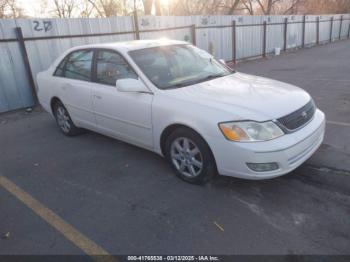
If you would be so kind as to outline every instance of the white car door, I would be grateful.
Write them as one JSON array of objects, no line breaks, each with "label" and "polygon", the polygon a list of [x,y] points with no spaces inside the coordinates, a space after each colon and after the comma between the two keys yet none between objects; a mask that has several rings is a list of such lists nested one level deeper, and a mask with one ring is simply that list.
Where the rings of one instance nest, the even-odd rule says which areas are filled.
[{"label": "white car door", "polygon": [[92,70],[93,50],[87,50],[80,50],[70,53],[61,63],[56,70],[54,75],[59,76],[57,80],[59,84],[61,99],[68,111],[75,124],[82,127],[92,128],[96,127],[96,122],[92,107],[92,89],[93,83],[91,82]]},{"label": "white car door", "polygon": [[147,148],[153,148],[152,123],[151,110],[153,94],[130,92],[121,92],[116,89],[116,82],[118,79],[129,78],[138,78],[137,74],[120,54],[114,51],[101,49],[96,51],[95,66],[95,85],[93,91],[93,106],[96,117],[97,127],[101,132]]}]

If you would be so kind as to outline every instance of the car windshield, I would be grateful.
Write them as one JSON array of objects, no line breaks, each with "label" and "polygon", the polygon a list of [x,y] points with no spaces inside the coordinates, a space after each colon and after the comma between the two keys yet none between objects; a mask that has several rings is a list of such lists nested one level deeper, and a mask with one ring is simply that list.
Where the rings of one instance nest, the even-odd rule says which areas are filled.
[{"label": "car windshield", "polygon": [[161,89],[177,88],[195,84],[216,78],[228,75],[234,72],[214,59],[211,55],[204,51],[191,45],[172,45],[168,46],[163,46],[130,51],[129,54],[133,60],[154,85]]}]

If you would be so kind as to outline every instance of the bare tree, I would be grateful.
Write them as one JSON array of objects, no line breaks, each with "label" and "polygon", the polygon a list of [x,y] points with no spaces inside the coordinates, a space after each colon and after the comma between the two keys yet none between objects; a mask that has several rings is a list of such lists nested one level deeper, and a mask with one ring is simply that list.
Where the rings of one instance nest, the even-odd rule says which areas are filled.
[{"label": "bare tree", "polygon": [[[253,3],[257,0],[205,0],[207,1],[199,0],[173,0],[171,3],[170,10],[171,14],[176,15],[229,15],[247,13],[253,13]],[[250,11],[246,9],[250,6]]]},{"label": "bare tree", "polygon": [[350,0],[204,0],[172,0],[170,8],[170,13],[174,15],[207,15],[224,14],[228,15],[237,14],[248,14],[252,15],[259,14],[265,15],[292,14],[303,14],[307,13],[311,14],[338,13],[345,13],[350,12]]},{"label": "bare tree", "polygon": [[172,14],[177,15],[200,15],[217,14],[222,13],[222,11],[227,9],[227,6],[229,6],[229,2],[233,2],[230,0],[208,0],[204,1],[200,0],[174,0],[171,2],[170,9]]},{"label": "bare tree", "polygon": [[8,12],[7,14],[8,10],[8,1],[6,0],[0,0],[0,18],[7,18]]},{"label": "bare tree", "polygon": [[151,15],[153,4],[153,0],[142,0],[144,8],[144,11],[145,15]]},{"label": "bare tree", "polygon": [[281,0],[256,0],[258,4],[260,7],[261,11],[264,15],[268,15],[271,14],[272,8],[273,10],[273,5],[277,2]]},{"label": "bare tree", "polygon": [[[169,5],[164,5],[161,0],[136,0],[136,7],[139,14],[151,15],[154,9],[156,15],[168,14],[171,15],[223,15],[246,14],[252,15],[261,14],[265,15],[280,14],[288,15],[297,14],[313,14],[350,13],[350,0],[169,0]],[[64,18],[75,17],[107,17],[121,15],[130,15],[134,8],[133,6],[134,0],[42,0],[42,13],[50,13],[52,16]],[[17,0],[0,0],[0,18],[12,18],[23,17],[23,11],[18,5]]]},{"label": "bare tree", "polygon": [[162,14],[162,9],[161,0],[142,0],[143,5],[144,9],[144,14],[147,15],[151,15],[153,7],[155,7],[155,13],[157,16],[161,16]]},{"label": "bare tree", "polygon": [[25,17],[23,13],[23,11],[18,5],[16,1],[17,0],[0,0],[0,18],[18,18]]},{"label": "bare tree", "polygon": [[240,0],[231,0],[229,4],[229,5],[226,6],[228,16],[229,15],[234,14],[234,13],[238,8],[242,1]]},{"label": "bare tree", "polygon": [[123,14],[124,16],[128,15],[128,7],[127,0],[123,0],[122,4]]},{"label": "bare tree", "polygon": [[119,0],[88,0],[96,11],[100,17],[107,17],[121,15],[123,14],[123,3]]},{"label": "bare tree", "polygon": [[350,12],[350,1],[348,0],[301,0],[298,6],[299,10],[298,11],[299,13],[310,14],[323,14],[342,13],[346,13]]},{"label": "bare tree", "polygon": [[[265,15],[278,14],[297,14],[299,11],[300,5],[304,2],[311,1],[309,0],[245,0],[244,3],[246,7],[250,14],[261,14]],[[258,6],[256,7],[254,9],[254,6]]]},{"label": "bare tree", "polygon": [[70,18],[73,16],[73,12],[76,8],[76,4],[77,4],[75,0],[52,0],[53,2],[53,8],[52,13],[53,11],[54,15],[60,18]]},{"label": "bare tree", "polygon": [[162,14],[161,9],[161,1],[159,0],[155,0],[154,4],[155,4],[156,15],[159,16],[163,15]]},{"label": "bare tree", "polygon": [[254,10],[255,10],[253,6],[253,4],[254,0],[242,0],[242,5],[243,5],[245,10],[247,11],[249,15],[254,15]]},{"label": "bare tree", "polygon": [[96,13],[93,5],[88,1],[84,0],[80,6],[79,5],[79,9],[80,17],[87,18],[91,17]]},{"label": "bare tree", "polygon": [[299,13],[299,9],[300,5],[301,4],[303,0],[291,0],[288,6],[279,11],[277,11],[277,13],[286,15],[297,14]]}]

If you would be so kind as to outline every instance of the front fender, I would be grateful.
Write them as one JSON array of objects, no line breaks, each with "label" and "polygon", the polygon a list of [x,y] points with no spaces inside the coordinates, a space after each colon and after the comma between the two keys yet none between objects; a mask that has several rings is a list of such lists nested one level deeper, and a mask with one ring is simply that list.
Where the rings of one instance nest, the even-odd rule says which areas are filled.
[{"label": "front fender", "polygon": [[211,138],[214,137],[217,139],[225,139],[219,129],[218,124],[221,120],[226,118],[229,119],[233,116],[224,116],[225,113],[215,109],[197,104],[190,104],[186,101],[164,97],[158,97],[158,93],[154,99],[152,109],[153,134],[154,144],[154,151],[161,155],[162,155],[161,144],[161,138],[162,134],[166,128],[172,125],[181,125],[192,129],[202,136],[202,137],[208,144],[211,148]]}]

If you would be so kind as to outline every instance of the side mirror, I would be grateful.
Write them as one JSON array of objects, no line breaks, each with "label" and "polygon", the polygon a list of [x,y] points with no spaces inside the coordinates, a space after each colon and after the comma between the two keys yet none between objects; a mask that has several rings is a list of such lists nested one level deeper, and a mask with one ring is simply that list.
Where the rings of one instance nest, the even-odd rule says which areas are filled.
[{"label": "side mirror", "polygon": [[146,93],[150,93],[150,92],[143,82],[140,80],[131,78],[127,78],[125,79],[120,79],[116,81],[116,87],[118,91],[123,92],[131,92]]}]

